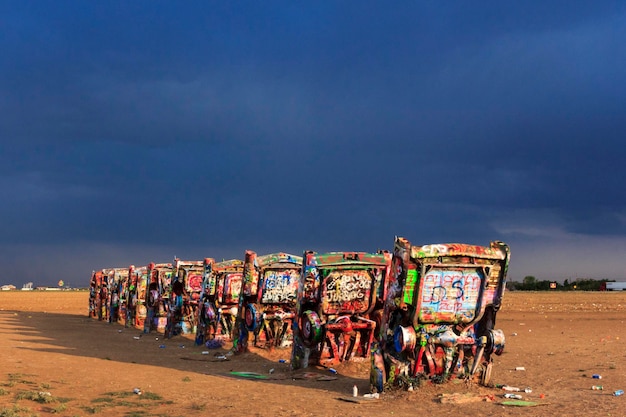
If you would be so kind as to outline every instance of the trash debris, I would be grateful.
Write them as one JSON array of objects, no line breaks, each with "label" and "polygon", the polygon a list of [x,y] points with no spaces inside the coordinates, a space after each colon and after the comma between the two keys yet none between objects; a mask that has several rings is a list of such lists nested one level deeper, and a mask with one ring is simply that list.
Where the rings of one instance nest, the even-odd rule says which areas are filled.
[{"label": "trash debris", "polygon": [[363,398],[365,398],[379,399],[379,393],[371,393],[369,394],[365,394],[364,393]]},{"label": "trash debris", "polygon": [[281,363],[288,363],[288,360],[284,359],[279,359],[278,362]]},{"label": "trash debris", "polygon": [[353,397],[358,397],[358,389],[357,385],[353,385]]},{"label": "trash debris", "polygon": [[[347,396],[343,397],[339,397],[336,399],[343,401],[359,404],[371,402],[374,402],[372,401],[379,398],[377,397],[366,397],[365,395],[361,397],[349,397]],[[374,395],[372,394],[365,394],[368,395]]]},{"label": "trash debris", "polygon": [[592,377],[594,379],[602,379],[602,376],[598,374],[593,374]]},{"label": "trash debris", "polygon": [[616,396],[620,396],[624,395],[624,390],[620,390],[622,389],[614,391],[613,395]]},{"label": "trash debris", "polygon": [[133,338],[136,340],[140,340],[142,338],[139,336],[134,336]]},{"label": "trash debris", "polygon": [[329,372],[334,373],[332,374],[337,374],[337,370],[336,370],[333,368],[329,368]]},{"label": "trash debris", "polygon": [[496,399],[491,395],[478,395],[470,393],[453,393],[449,394],[440,394],[437,400],[441,403],[454,404],[460,404],[478,402],[493,401]]},{"label": "trash debris", "polygon": [[590,388],[593,390],[603,390],[603,386],[599,385],[595,385]]},{"label": "trash debris", "polygon": [[506,400],[499,403],[501,405],[511,406],[526,407],[532,407],[536,406],[549,405],[548,403],[539,403],[531,401],[519,400]]},{"label": "trash debris", "polygon": [[185,345],[183,344],[181,344],[177,347],[182,348],[184,349],[185,347]]},{"label": "trash debris", "polygon": [[223,355],[217,355],[214,357],[218,360],[228,360],[227,356]]},{"label": "trash debris", "polygon": [[201,354],[204,355],[208,355],[209,353],[209,351],[202,351]]},{"label": "trash debris", "polygon": [[137,388],[134,388],[133,391],[133,393],[137,395],[141,395],[142,393],[141,389]]},{"label": "trash debris", "polygon": [[520,367],[516,367],[515,370],[518,371],[525,371],[525,367],[521,367],[520,365]]},{"label": "trash debris", "polygon": [[253,372],[248,372],[232,371],[228,374],[235,376],[252,379],[268,379],[268,376],[266,375],[261,374]]},{"label": "trash debris", "polygon": [[276,369],[273,368],[269,369],[269,374],[273,374],[275,370]]},{"label": "trash debris", "polygon": [[158,347],[163,349],[166,348],[166,345],[163,344]]},{"label": "trash debris", "polygon": [[520,400],[524,398],[521,395],[509,393],[505,393],[507,394],[504,394],[504,398],[511,399],[515,399]]},{"label": "trash debris", "polygon": [[500,388],[506,391],[514,392],[518,392],[522,390],[521,389],[517,387],[514,387],[506,385],[502,385],[498,386],[498,384],[496,387]]},{"label": "trash debris", "polygon": [[215,349],[220,348],[224,345],[224,341],[220,339],[211,339],[213,340],[209,340],[205,343],[205,347],[209,348],[210,349]]}]

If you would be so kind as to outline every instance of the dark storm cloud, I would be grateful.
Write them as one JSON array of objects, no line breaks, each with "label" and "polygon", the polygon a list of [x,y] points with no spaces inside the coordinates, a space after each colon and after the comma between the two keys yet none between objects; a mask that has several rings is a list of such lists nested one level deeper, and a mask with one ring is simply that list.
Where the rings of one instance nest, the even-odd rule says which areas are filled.
[{"label": "dark storm cloud", "polygon": [[10,59],[0,61],[0,191],[7,196],[0,210],[6,226],[0,241],[12,265],[39,246],[42,259],[53,259],[73,250],[99,268],[118,263],[160,261],[165,257],[237,257],[247,248],[273,250],[371,250],[390,247],[396,233],[421,243],[452,241],[486,244],[493,238],[508,241],[517,252],[518,274],[540,263],[548,273],[567,274],[538,257],[534,245],[568,246],[587,239],[624,239],[625,200],[620,190],[624,156],[624,80],[626,11],[621,2],[556,2],[404,3],[391,6],[374,2],[314,4],[233,2],[197,3],[151,2],[26,2],[4,7],[0,47]]}]

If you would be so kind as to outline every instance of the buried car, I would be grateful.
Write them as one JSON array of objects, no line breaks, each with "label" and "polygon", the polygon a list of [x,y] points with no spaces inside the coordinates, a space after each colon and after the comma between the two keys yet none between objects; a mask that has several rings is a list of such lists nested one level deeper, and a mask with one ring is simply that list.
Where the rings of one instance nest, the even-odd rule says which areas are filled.
[{"label": "buried car", "polygon": [[239,322],[238,329],[239,333],[236,342],[236,350],[242,352],[247,350],[250,332],[253,336],[253,346],[258,347],[287,347],[292,340],[292,321],[295,316],[297,292],[302,266],[302,257],[283,253],[276,253],[258,256],[256,252],[249,250],[245,252],[243,271],[244,282],[239,301]]},{"label": "buried car", "polygon": [[199,301],[197,317],[197,326],[195,342],[199,345],[213,339],[232,340],[234,336],[235,323],[237,318],[238,307],[243,278],[243,261],[235,259],[216,262],[211,258],[206,258],[204,262],[203,285],[204,290]]},{"label": "buried car", "polygon": [[144,332],[149,333],[152,329],[165,334],[167,324],[167,313],[169,310],[169,306],[168,302],[170,298],[172,277],[174,273],[172,263],[150,263],[148,266],[148,290],[146,294],[147,317],[144,323]]},{"label": "buried car", "polygon": [[372,348],[372,363],[370,381],[374,391],[382,392],[385,387],[411,387],[426,379],[441,383],[451,377],[463,377],[470,380],[476,379],[484,385],[489,384],[493,360],[492,354],[500,355],[504,348],[505,339],[502,331],[494,329],[496,314],[500,308],[510,256],[510,249],[505,243],[494,241],[487,247],[464,244],[444,244],[413,246],[406,238],[398,237],[395,241],[393,256],[393,273],[389,279],[380,332]]},{"label": "buried car", "polygon": [[297,306],[293,329],[292,369],[304,368],[312,364],[331,366],[341,362],[368,358],[370,354],[370,347],[379,324],[383,306],[385,283],[391,268],[391,254],[387,252],[372,253],[360,252],[340,252],[318,253],[307,251],[303,257],[303,267],[298,290]]},{"label": "buried car", "polygon": [[198,304],[202,293],[202,284],[204,269],[204,261],[187,261],[176,258],[174,261],[174,274],[172,288],[174,288],[174,282],[182,283],[182,305],[181,310],[182,318],[179,331],[185,334],[195,333],[195,329],[197,317]]},{"label": "buried car", "polygon": [[121,310],[122,306],[122,298],[123,287],[128,279],[129,271],[128,267],[124,268],[108,268],[103,270],[104,280],[106,283],[108,291],[107,304],[107,318],[110,323],[124,322],[123,321],[125,310]]}]

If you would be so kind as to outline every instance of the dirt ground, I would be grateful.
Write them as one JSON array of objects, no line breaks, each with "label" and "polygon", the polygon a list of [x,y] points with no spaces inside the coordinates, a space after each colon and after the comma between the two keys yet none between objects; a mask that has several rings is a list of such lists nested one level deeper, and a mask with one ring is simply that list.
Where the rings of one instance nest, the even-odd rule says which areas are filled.
[{"label": "dirt ground", "polygon": [[[64,416],[195,416],[216,414],[222,416],[454,416],[461,414],[472,416],[626,416],[626,396],[612,396],[615,390],[626,389],[626,292],[507,292],[495,326],[507,335],[504,354],[494,359],[493,383],[533,389],[530,393],[521,393],[531,406],[503,405],[503,390],[453,381],[441,385],[427,384],[412,392],[392,392],[383,394],[379,399],[348,402],[340,398],[351,398],[353,386],[357,386],[361,396],[369,390],[367,363],[337,367],[337,379],[319,378],[333,376],[328,370],[313,368],[294,373],[280,359],[289,359],[289,352],[255,352],[222,360],[214,355],[226,353],[225,349],[209,350],[195,345],[190,337],[180,336],[167,340],[158,334],[143,335],[136,330],[87,318],[88,292],[65,292],[16,291],[0,293],[0,417],[57,415]],[[232,375],[232,371],[259,373],[264,379],[245,378]],[[604,390],[591,390],[593,385],[602,385]],[[141,389],[141,396],[133,392],[135,388]],[[601,379],[592,378],[593,373],[601,375]]]}]

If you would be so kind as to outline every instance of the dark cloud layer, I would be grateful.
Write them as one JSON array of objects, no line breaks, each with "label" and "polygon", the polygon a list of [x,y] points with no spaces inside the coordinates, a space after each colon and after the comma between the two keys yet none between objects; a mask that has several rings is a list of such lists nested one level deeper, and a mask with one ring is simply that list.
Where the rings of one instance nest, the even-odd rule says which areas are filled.
[{"label": "dark cloud layer", "polygon": [[483,244],[495,239],[508,242],[513,250],[512,280],[531,274],[545,279],[584,276],[626,279],[620,260],[626,243],[626,197],[622,194],[625,120],[626,9],[622,2],[523,2],[382,3],[204,2],[102,2],[54,1],[1,5],[0,116],[0,189],[4,197],[0,210],[4,227],[0,237],[2,282],[34,281],[49,284],[60,278],[79,286],[95,268],[183,258],[240,257],[244,251],[368,250],[391,247],[394,235],[403,235],[419,244],[454,241]]}]

